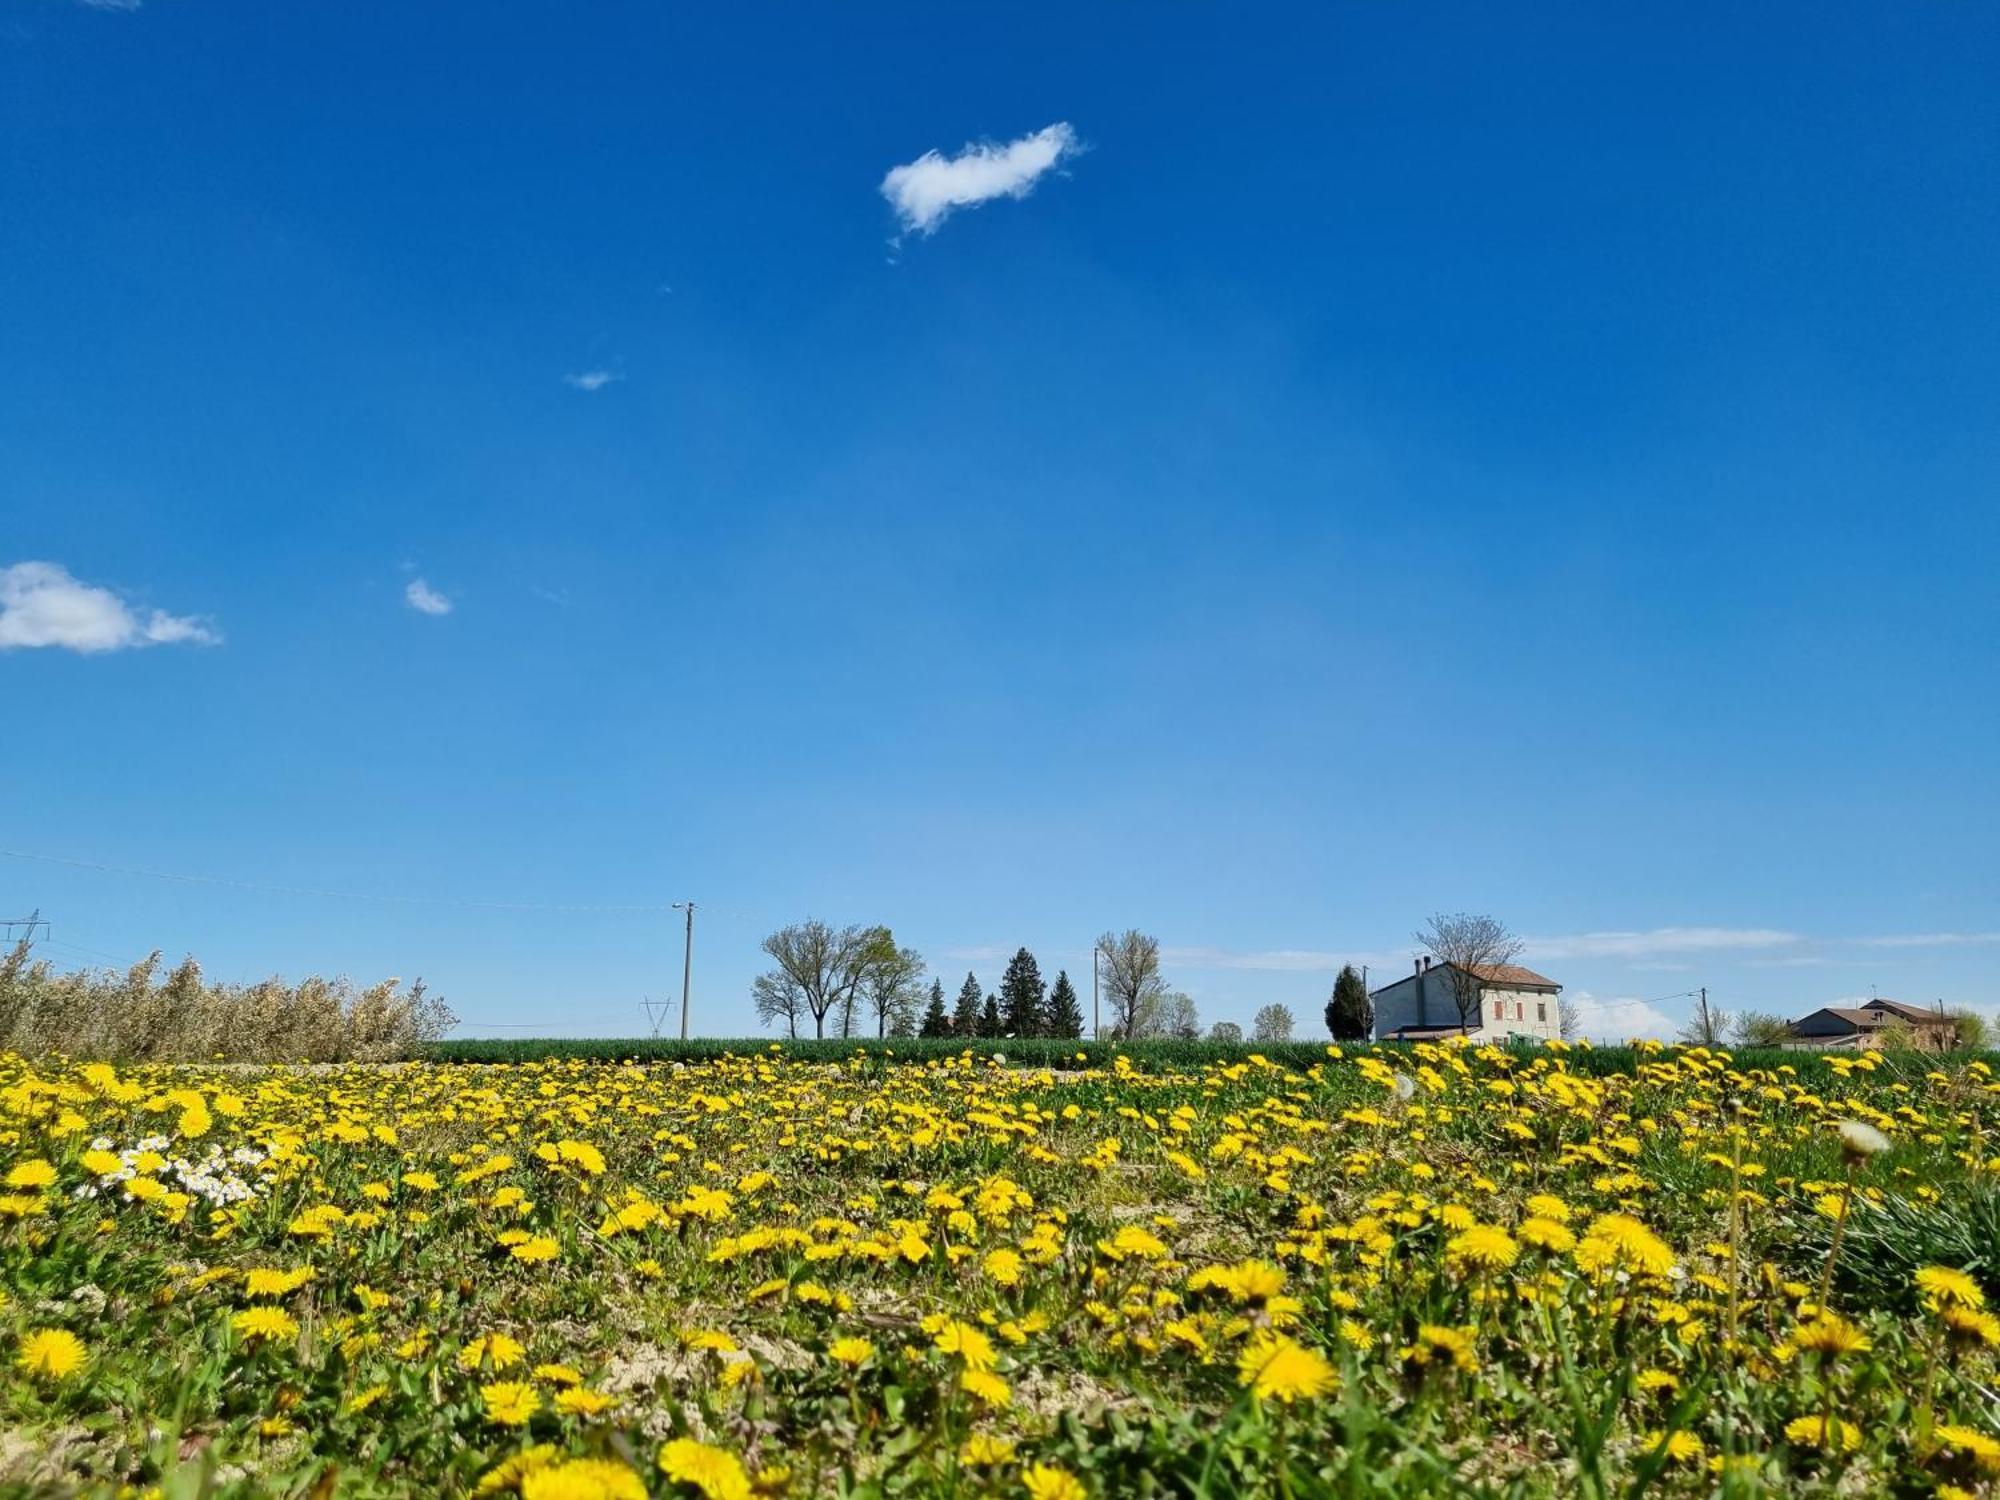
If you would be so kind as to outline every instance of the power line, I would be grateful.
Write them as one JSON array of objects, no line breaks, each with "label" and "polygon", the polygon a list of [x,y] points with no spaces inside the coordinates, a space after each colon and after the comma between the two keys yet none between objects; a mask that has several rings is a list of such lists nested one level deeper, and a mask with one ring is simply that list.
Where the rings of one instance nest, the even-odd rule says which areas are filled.
[{"label": "power line", "polygon": [[673,908],[662,903],[589,904],[478,900],[436,896],[416,896],[339,891],[116,866],[72,858],[0,849],[0,856],[98,872],[184,884],[212,886],[270,894],[383,903],[500,910],[575,913],[638,913],[663,914]]}]

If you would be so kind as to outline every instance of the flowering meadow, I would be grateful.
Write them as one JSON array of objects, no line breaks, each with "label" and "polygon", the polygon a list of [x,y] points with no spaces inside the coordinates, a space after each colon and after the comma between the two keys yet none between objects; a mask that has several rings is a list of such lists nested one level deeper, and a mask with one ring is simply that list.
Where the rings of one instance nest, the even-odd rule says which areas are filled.
[{"label": "flowering meadow", "polygon": [[777,1048],[692,1064],[450,1063],[246,1070],[0,1061],[0,1490],[37,1493],[589,1497],[948,1494],[1020,1496],[1568,1494],[1982,1495],[2000,1487],[2000,1084],[1983,1061],[1828,1057],[1754,1068],[1702,1049],[1641,1049],[1623,1072],[1579,1067],[1587,1054],[1448,1046],[1321,1051],[1305,1068],[1249,1056],[1183,1068],[1025,1067],[987,1056],[799,1062]]}]

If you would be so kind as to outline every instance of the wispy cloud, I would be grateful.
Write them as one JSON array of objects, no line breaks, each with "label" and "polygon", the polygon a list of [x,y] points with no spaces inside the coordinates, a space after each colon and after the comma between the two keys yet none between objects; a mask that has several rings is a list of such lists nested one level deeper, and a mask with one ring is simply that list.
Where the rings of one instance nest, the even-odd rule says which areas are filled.
[{"label": "wispy cloud", "polygon": [[422,577],[411,579],[405,590],[406,603],[413,609],[429,616],[443,616],[452,612],[453,602],[448,596],[430,586]]},{"label": "wispy cloud", "polygon": [[1282,972],[1334,972],[1347,963],[1384,967],[1405,962],[1404,955],[1340,953],[1320,950],[1285,949],[1269,950],[1233,950],[1197,946],[1193,947],[1163,947],[1161,952],[1162,966],[1193,969]]},{"label": "wispy cloud", "polygon": [[879,188],[891,204],[904,231],[927,235],[935,231],[954,211],[1004,197],[1020,198],[1029,194],[1039,179],[1081,148],[1077,136],[1069,123],[1059,122],[1003,145],[989,142],[969,143],[956,155],[946,156],[933,148],[912,162],[890,168]]},{"label": "wispy cloud", "polygon": [[1969,946],[2000,944],[2000,932],[1932,932],[1926,933],[1866,937],[1854,940],[1859,946],[1886,948]]},{"label": "wispy cloud", "polygon": [[172,615],[160,610],[138,611],[110,589],[80,582],[59,564],[29,560],[0,570],[0,649],[51,647],[87,654],[165,644],[218,644],[221,636],[197,617]]},{"label": "wispy cloud", "polygon": [[130,12],[141,8],[144,0],[76,0],[79,4],[87,8],[109,11]]},{"label": "wispy cloud", "polygon": [[1752,950],[1781,947],[1803,941],[1800,934],[1775,929],[1707,927],[1664,927],[1641,931],[1600,931],[1569,935],[1524,938],[1524,956],[1541,959],[1592,958],[1640,958],[1671,954]]},{"label": "wispy cloud", "polygon": [[951,961],[971,964],[999,962],[1011,956],[1011,951],[991,944],[946,946],[942,951],[943,957]]},{"label": "wispy cloud", "polygon": [[568,373],[562,376],[564,383],[575,389],[588,393],[594,393],[624,378],[620,373],[600,368],[581,372]]}]

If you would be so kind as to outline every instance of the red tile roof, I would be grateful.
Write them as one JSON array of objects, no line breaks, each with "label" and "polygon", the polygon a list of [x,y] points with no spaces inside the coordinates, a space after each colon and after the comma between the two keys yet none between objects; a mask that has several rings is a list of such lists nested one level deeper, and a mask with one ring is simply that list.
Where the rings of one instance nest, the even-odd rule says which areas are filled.
[{"label": "red tile roof", "polygon": [[1471,965],[1464,966],[1486,984],[1498,987],[1535,987],[1560,988],[1557,982],[1524,967],[1511,964]]}]

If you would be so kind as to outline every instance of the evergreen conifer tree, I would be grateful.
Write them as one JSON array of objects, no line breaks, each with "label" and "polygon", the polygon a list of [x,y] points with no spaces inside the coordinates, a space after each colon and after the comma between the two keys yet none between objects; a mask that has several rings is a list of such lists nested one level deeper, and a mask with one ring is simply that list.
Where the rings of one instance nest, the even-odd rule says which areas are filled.
[{"label": "evergreen conifer tree", "polygon": [[975,974],[968,972],[957,998],[951,1021],[951,1035],[963,1037],[979,1036],[980,1010],[982,991]]},{"label": "evergreen conifer tree", "polygon": [[1364,981],[1352,964],[1341,968],[1325,1012],[1326,1023],[1330,1033],[1336,1040],[1346,1041],[1368,1040],[1374,1028],[1374,1012]]},{"label": "evergreen conifer tree", "polygon": [[919,1034],[923,1037],[941,1037],[950,1035],[951,1025],[950,1018],[944,1004],[944,996],[941,981],[934,978],[930,993],[928,1006],[924,1014]]},{"label": "evergreen conifer tree", "polygon": [[1059,971],[1058,977],[1049,994],[1047,1034],[1054,1037],[1069,1038],[1080,1038],[1085,1027],[1078,996],[1065,971]]},{"label": "evergreen conifer tree", "polygon": [[996,1038],[1004,1035],[1004,1024],[996,995],[989,993],[985,998],[983,1007],[978,1015],[977,1034],[985,1038]]},{"label": "evergreen conifer tree", "polygon": [[1022,946],[1008,963],[999,991],[1001,1017],[1004,1034],[1020,1037],[1032,1037],[1044,1034],[1046,1028],[1045,1011],[1045,989],[1036,960],[1026,948]]}]

